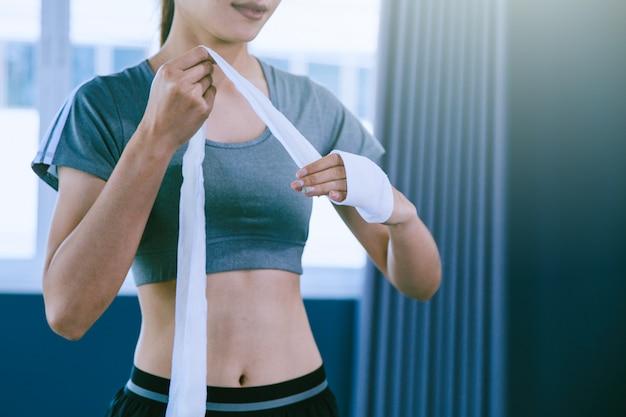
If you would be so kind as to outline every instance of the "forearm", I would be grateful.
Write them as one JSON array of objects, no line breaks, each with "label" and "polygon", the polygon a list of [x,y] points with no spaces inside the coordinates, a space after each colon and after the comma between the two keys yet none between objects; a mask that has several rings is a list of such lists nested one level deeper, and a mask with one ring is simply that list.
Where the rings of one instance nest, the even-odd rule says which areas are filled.
[{"label": "forearm", "polygon": [[419,217],[415,214],[401,223],[388,225],[389,239],[387,254],[387,275],[389,279],[398,289],[409,297],[424,301],[430,299],[435,293],[440,285],[441,275],[441,267],[439,255],[436,245],[430,233]]},{"label": "forearm", "polygon": [[76,225],[61,222],[56,226],[72,232],[51,233],[51,236],[65,236],[61,243],[48,245],[53,252],[44,270],[44,294],[49,321],[54,329],[68,338],[78,338],[92,325],[114,299],[128,272],[171,155],[163,150],[156,151],[143,144],[143,136],[138,136],[130,141],[109,179],[91,206],[84,208],[85,212]]},{"label": "forearm", "polygon": [[423,300],[429,300],[438,289],[441,278],[441,266],[437,246],[429,231],[418,216],[415,206],[403,195],[394,188],[394,210],[391,217],[386,224],[374,224],[366,223],[352,207],[340,206],[335,206],[340,215],[357,238],[365,248],[370,258],[377,267],[399,291],[412,298]]}]

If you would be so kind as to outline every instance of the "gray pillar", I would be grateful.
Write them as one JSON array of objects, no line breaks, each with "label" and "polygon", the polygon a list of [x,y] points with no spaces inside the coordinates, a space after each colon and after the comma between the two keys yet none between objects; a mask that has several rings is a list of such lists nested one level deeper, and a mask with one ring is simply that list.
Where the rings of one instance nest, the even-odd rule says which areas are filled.
[{"label": "gray pillar", "polygon": [[[40,118],[40,138],[44,134],[51,121],[71,89],[71,73],[70,14],[70,0],[41,0],[41,34],[38,46],[38,98],[37,102]],[[39,199],[37,242],[37,260],[43,260],[52,208],[57,194],[43,183],[39,181],[38,201]]]}]

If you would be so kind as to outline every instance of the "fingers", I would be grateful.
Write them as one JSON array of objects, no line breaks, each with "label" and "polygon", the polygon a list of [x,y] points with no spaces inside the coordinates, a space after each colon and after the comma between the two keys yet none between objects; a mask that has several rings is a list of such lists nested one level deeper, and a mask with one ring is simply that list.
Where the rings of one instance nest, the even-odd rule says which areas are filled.
[{"label": "fingers", "polygon": [[296,174],[299,178],[305,175],[310,175],[335,167],[343,167],[343,162],[340,155],[334,153],[325,156],[301,168]]},{"label": "fingers", "polygon": [[215,98],[216,92],[217,91],[215,86],[214,85],[210,85],[206,90],[203,96],[207,102],[213,102]]},{"label": "fingers", "polygon": [[200,85],[202,95],[205,95],[210,88],[216,88],[213,84],[213,79],[211,74],[207,74],[196,82],[196,83]]},{"label": "fingers", "polygon": [[307,196],[316,196],[327,195],[335,201],[340,201],[344,200],[347,194],[347,188],[346,173],[340,156],[336,154],[330,154],[302,168],[296,173],[297,179],[291,183],[291,188],[302,193]]},{"label": "fingers", "polygon": [[160,75],[164,78],[178,81],[184,83],[192,84],[199,83],[206,84],[203,93],[212,83],[212,77],[215,63],[206,50],[202,47],[197,47],[178,57],[165,63],[159,70]]},{"label": "fingers", "polygon": [[199,46],[178,57],[164,64],[159,70],[161,77],[169,81],[183,92],[188,91],[192,91],[200,97],[206,98],[214,98],[215,94],[215,88],[213,85],[213,75],[215,62],[210,56],[204,47]]},{"label": "fingers", "polygon": [[192,83],[201,82],[202,80],[207,79],[212,83],[213,80],[212,76],[214,69],[214,64],[209,61],[204,60],[199,62],[195,65],[183,71],[183,76],[186,81]]},{"label": "fingers", "polygon": [[183,78],[188,82],[200,85],[201,91],[201,95],[208,101],[212,101],[215,97],[216,89],[213,83],[213,74],[216,63],[204,47],[199,46],[194,48],[179,58],[178,64],[184,71]]},{"label": "fingers", "polygon": [[188,140],[203,125],[213,108],[216,92],[213,82],[214,61],[203,47],[196,47],[186,53],[163,64],[156,73],[152,85],[144,119],[149,126],[151,132],[157,132],[159,136],[168,137],[178,146]]},{"label": "fingers", "polygon": [[195,66],[199,63],[204,61],[208,62],[212,65],[216,63],[205,48],[201,46],[197,46],[184,54],[177,59],[177,64],[179,68],[183,70],[187,70]]}]

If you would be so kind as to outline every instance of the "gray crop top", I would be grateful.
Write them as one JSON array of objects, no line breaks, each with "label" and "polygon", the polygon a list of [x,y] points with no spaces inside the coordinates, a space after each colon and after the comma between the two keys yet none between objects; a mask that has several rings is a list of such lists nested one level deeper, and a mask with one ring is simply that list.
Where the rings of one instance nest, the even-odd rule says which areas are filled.
[{"label": "gray crop top", "polygon": [[[262,135],[250,141],[228,144],[207,140],[204,165],[206,206],[206,273],[253,269],[279,269],[302,274],[301,257],[307,237],[312,200],[290,189],[290,183],[295,177],[297,166],[267,128]],[[148,63],[144,62],[116,74],[96,77],[79,87],[70,95],[46,133],[32,165],[33,170],[52,187],[58,188],[57,166],[68,166],[107,180],[143,115],[154,75]],[[308,78],[283,72],[261,61],[273,105],[294,124],[323,156],[335,149],[364,155],[377,162],[384,151],[382,147],[349,111],[328,91]],[[179,203],[182,160],[186,145],[178,150],[171,160],[150,215],[132,267],[133,276],[137,285],[176,279]]]}]

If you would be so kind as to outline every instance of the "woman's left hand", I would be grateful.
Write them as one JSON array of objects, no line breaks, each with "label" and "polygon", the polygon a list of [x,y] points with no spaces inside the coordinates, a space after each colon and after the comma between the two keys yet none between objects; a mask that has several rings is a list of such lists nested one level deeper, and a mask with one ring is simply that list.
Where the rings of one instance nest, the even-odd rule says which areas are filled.
[{"label": "woman's left hand", "polygon": [[[431,298],[439,286],[441,278],[441,265],[437,247],[430,233],[417,214],[416,206],[391,185],[385,173],[372,161],[362,156],[343,152],[333,153],[299,169],[296,174],[297,179],[290,184],[293,189],[307,196],[316,196],[327,195],[336,206],[337,211],[348,227],[363,246],[374,263],[393,285],[405,294],[415,299],[424,300]],[[345,206],[354,206],[355,210]]]},{"label": "woman's left hand", "polygon": [[296,191],[301,192],[306,196],[318,196],[327,195],[333,202],[342,202],[347,197],[347,184],[345,167],[342,158],[337,154],[329,154],[314,162],[303,167],[296,172],[297,179],[291,183],[292,189]]},{"label": "woman's left hand", "polygon": [[366,157],[342,151],[335,150],[325,157],[304,167],[296,173],[299,180],[292,182],[292,187],[308,196],[323,195],[328,195],[332,202],[339,205],[346,205],[355,207],[363,219],[369,223],[386,223],[392,215],[394,208],[394,192],[386,173],[375,163]]}]

